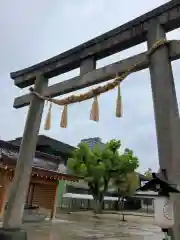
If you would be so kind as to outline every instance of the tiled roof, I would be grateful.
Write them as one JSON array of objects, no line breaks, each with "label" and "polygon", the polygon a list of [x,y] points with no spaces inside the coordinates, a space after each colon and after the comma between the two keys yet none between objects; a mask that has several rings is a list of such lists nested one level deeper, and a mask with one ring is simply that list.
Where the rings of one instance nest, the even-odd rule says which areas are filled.
[{"label": "tiled roof", "polygon": [[[66,154],[69,154],[76,148],[70,145],[55,139],[48,137],[44,135],[38,135],[37,142],[37,146],[42,146],[46,145],[51,147],[53,149],[59,152]],[[8,141],[8,142],[13,144],[20,145],[21,141],[22,138],[20,137],[18,138],[17,138],[13,140]]]},{"label": "tiled roof", "polygon": [[[57,161],[52,161],[55,160],[60,160],[58,161],[62,160],[58,158],[51,155],[48,155],[40,152],[36,152],[35,155],[33,162],[33,166],[32,167],[33,171],[32,176],[33,174],[37,175],[40,171],[41,172],[41,176],[46,175],[44,176],[51,177],[56,177],[53,179],[59,179],[59,175],[61,179],[68,179],[73,181],[77,181],[79,179],[75,176],[73,176],[60,171],[59,170],[59,162]],[[19,147],[1,140],[0,141],[0,168],[8,168],[12,171],[14,171],[19,153]]]},{"label": "tiled roof", "polygon": [[[50,155],[39,152],[36,152],[35,155],[33,162],[33,167],[38,167],[49,170],[58,170],[59,163],[61,162],[61,158],[59,158],[55,156]],[[12,163],[16,164],[16,161],[18,157],[19,153],[19,147],[1,140],[0,141],[0,158],[2,159],[3,156],[6,156],[5,161],[9,161],[6,159],[10,159]]]}]

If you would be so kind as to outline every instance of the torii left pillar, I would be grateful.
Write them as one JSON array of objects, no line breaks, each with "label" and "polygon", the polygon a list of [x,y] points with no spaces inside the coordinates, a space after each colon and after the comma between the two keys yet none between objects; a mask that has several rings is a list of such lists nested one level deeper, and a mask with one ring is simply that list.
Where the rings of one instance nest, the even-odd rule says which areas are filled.
[{"label": "torii left pillar", "polygon": [[[0,240],[27,240],[27,235],[25,231],[21,229],[22,219],[24,209],[24,205],[27,193],[31,175],[33,160],[36,148],[37,139],[40,127],[44,105],[44,101],[40,99],[36,96],[32,95],[31,103],[29,109],[20,149],[18,160],[16,167],[15,176],[12,183],[11,190],[9,195],[7,209],[4,215],[3,227],[0,231]],[[85,59],[81,62],[80,69],[80,75],[82,76],[88,72],[93,70],[96,66],[94,58]],[[48,85],[48,79],[44,78],[41,74],[36,77],[34,88],[36,92],[43,95],[43,93]]]},{"label": "torii left pillar", "polygon": [[[0,240],[27,240],[27,233],[21,229],[22,219],[24,208],[25,199],[26,197],[31,176],[33,160],[36,148],[37,138],[39,132],[42,116],[44,105],[44,101],[39,99],[37,96],[33,95],[30,106],[25,127],[20,149],[18,161],[16,167],[15,175],[12,183],[11,190],[9,194],[7,208],[4,214],[3,226],[0,230]],[[43,76],[39,75],[36,78],[34,87],[37,92],[41,94],[48,85],[48,79],[45,79]]]}]

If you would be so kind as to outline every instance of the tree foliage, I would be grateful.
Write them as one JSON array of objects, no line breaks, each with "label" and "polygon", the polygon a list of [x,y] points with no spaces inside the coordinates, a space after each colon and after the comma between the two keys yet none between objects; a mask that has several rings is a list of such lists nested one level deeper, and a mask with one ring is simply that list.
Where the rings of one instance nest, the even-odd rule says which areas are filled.
[{"label": "tree foliage", "polygon": [[134,172],[127,173],[126,175],[117,177],[114,181],[120,197],[129,197],[133,196],[136,191],[136,190],[140,185],[139,181],[139,177],[137,173],[133,171]]},{"label": "tree foliage", "polygon": [[[138,189],[140,185],[139,179],[139,175],[134,171],[118,176],[114,180],[114,184],[116,188],[116,190],[118,194],[118,199],[115,204],[116,211],[117,210],[124,209],[124,202],[127,197],[132,197],[136,191],[136,189]],[[122,212],[122,220],[125,221],[124,215]],[[138,164],[137,165],[138,167]]]},{"label": "tree foliage", "polygon": [[120,174],[116,175],[116,176],[113,180],[115,188],[116,188],[118,195],[118,200],[116,203],[116,209],[119,210],[120,205],[122,210],[123,207],[124,209],[124,199],[127,197],[129,197],[133,196],[136,190],[139,186],[139,177],[137,173],[135,171],[139,166],[139,162],[137,158],[133,156],[133,152],[131,150],[127,149],[125,149],[125,156],[128,152],[128,158],[129,160],[127,164],[128,165],[131,167],[125,170],[127,171],[120,172]]},{"label": "tree foliage", "polygon": [[149,180],[152,179],[152,169],[150,168],[149,167],[147,171],[145,171],[144,176],[146,176]]},{"label": "tree foliage", "polygon": [[72,157],[68,159],[68,167],[72,173],[78,176],[83,178],[88,183],[89,189],[93,197],[97,204],[96,210],[100,212],[102,205],[105,193],[108,190],[109,182],[114,179],[118,179],[118,176],[127,176],[128,173],[132,173],[139,165],[137,158],[133,156],[133,152],[129,149],[125,149],[124,153],[120,155],[119,150],[121,145],[120,141],[115,140],[111,140],[105,144],[103,149],[100,149],[98,145],[95,146],[94,149],[90,149],[87,143],[80,143],[77,149],[74,150]]}]

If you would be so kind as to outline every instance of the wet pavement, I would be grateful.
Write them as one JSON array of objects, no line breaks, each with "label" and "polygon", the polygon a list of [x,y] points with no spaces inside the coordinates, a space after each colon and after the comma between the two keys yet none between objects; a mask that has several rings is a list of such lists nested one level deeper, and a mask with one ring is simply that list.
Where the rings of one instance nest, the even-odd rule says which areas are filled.
[{"label": "wet pavement", "polygon": [[70,215],[66,214],[62,214],[60,218],[56,219],[53,223],[49,221],[46,221],[42,223],[36,223],[26,224],[25,227],[28,233],[28,240],[73,240],[89,240],[94,239],[119,240],[117,239],[126,240],[159,240],[163,239],[162,233],[159,228],[155,225],[152,217],[132,216],[126,216],[126,222],[120,221],[119,215],[113,216],[109,214],[104,215],[98,219],[91,216],[87,216],[86,214],[82,214],[78,215],[74,214]]}]

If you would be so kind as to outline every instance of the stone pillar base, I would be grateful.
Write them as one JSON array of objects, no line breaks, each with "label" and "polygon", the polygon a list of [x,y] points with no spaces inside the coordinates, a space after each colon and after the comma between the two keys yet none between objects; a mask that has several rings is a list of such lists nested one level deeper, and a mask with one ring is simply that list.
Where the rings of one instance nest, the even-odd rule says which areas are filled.
[{"label": "stone pillar base", "polygon": [[27,234],[24,230],[20,229],[6,229],[0,228],[0,240],[27,240]]}]

